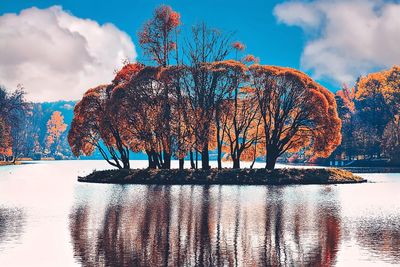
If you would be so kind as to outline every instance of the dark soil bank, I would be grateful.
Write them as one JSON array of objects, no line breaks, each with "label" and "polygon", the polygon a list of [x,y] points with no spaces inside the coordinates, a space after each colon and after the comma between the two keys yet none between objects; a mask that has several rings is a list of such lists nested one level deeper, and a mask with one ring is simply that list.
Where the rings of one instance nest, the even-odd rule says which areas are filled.
[{"label": "dark soil bank", "polygon": [[333,168],[313,169],[298,169],[292,168],[290,169],[277,169],[273,171],[269,171],[265,169],[227,169],[219,170],[215,169],[207,170],[192,170],[188,169],[182,170],[175,169],[167,170],[152,170],[146,169],[124,170],[115,170],[95,171],[87,176],[77,178],[81,182],[106,183],[129,184],[224,184],[247,185],[274,185],[297,184],[327,184],[350,183],[357,183],[366,182],[366,180],[348,171]]}]

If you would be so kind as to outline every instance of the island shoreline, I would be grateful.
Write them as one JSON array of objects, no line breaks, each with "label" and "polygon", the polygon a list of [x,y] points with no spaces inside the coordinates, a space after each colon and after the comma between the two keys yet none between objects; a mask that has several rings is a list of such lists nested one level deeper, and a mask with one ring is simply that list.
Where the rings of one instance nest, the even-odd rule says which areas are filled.
[{"label": "island shoreline", "polygon": [[348,171],[332,168],[298,169],[300,168],[284,168],[271,171],[264,169],[225,169],[219,170],[215,169],[205,170],[198,170],[186,169],[182,170],[174,169],[164,170],[142,169],[118,170],[120,169],[113,170],[95,171],[88,175],[83,177],[78,177],[78,182],[97,183],[126,184],[143,184],[166,185],[242,185],[279,185],[302,184],[336,184],[359,183],[367,182],[367,180]]}]

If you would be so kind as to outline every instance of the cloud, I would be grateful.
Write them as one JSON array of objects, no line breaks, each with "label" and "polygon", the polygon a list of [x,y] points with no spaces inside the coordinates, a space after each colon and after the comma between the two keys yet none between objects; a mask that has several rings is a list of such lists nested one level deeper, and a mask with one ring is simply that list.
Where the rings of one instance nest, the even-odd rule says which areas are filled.
[{"label": "cloud", "polygon": [[108,23],[100,25],[95,21],[76,17],[65,11],[59,6],[54,6],[46,9],[31,8],[23,10],[18,14],[5,14],[0,17],[0,84],[10,89],[15,89],[18,84],[22,84],[27,92],[27,98],[32,101],[76,100],[81,98],[82,94],[88,89],[99,84],[108,83],[113,79],[113,71],[121,66],[123,59],[135,60],[137,55],[131,38],[125,33],[112,24]]},{"label": "cloud", "polygon": [[306,42],[301,59],[301,68],[306,71],[311,71],[314,77],[318,79],[330,79],[338,83],[353,83],[358,76],[378,69],[387,68],[400,63],[400,4],[378,0],[316,0],[312,1],[290,1],[277,5],[274,10],[277,20],[288,25],[301,27],[306,35]]}]

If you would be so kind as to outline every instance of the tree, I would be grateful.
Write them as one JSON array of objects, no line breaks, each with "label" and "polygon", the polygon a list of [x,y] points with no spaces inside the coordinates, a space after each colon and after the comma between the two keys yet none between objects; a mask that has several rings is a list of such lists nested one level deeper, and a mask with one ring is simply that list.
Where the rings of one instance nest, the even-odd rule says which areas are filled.
[{"label": "tree", "polygon": [[19,138],[21,137],[21,133],[24,129],[22,124],[26,116],[26,114],[29,108],[29,104],[24,100],[25,93],[23,88],[20,84],[14,92],[10,93],[3,87],[0,87],[0,155],[5,159],[8,157],[12,156],[14,162],[20,153],[20,149],[23,145],[25,139]]},{"label": "tree", "polygon": [[[145,54],[154,61],[155,61],[158,66],[167,67],[170,63],[170,52],[177,49],[178,28],[181,23],[180,20],[180,14],[172,10],[173,9],[169,6],[162,5],[156,9],[152,18],[144,25],[143,29],[139,34],[139,42]],[[172,109],[170,101],[170,93],[171,88],[161,81],[157,83],[160,87],[159,103],[162,108],[160,115],[162,118],[158,121],[163,129],[162,134],[167,136],[171,131],[171,127],[170,122],[172,118]],[[168,135],[165,139],[163,154],[163,168],[170,168],[172,153],[171,154],[172,141],[172,137]],[[178,61],[177,55],[175,60]]]},{"label": "tree", "polygon": [[162,121],[162,108],[160,104],[161,96],[163,95],[161,85],[158,78],[161,67],[144,66],[140,66],[127,84],[115,87],[112,93],[112,109],[120,111],[119,121],[126,125],[126,130],[129,135],[135,139],[140,149],[145,151],[148,156],[149,164],[149,168],[161,168],[165,167],[162,152],[170,153],[167,140],[163,139],[166,136]]},{"label": "tree", "polygon": [[184,66],[170,66],[163,69],[160,74],[160,79],[162,82],[164,87],[169,88],[169,101],[171,108],[171,113],[170,128],[165,129],[169,134],[169,139],[171,146],[171,152],[179,161],[179,168],[184,169],[184,158],[193,147],[194,145],[194,136],[191,125],[195,123],[192,119],[193,119],[187,109],[189,102],[188,98],[184,93],[183,88],[184,81],[183,77],[188,74],[188,68]]},{"label": "tree", "polygon": [[254,96],[250,94],[251,89],[244,86],[247,79],[247,67],[241,62],[233,60],[226,60],[217,62],[211,63],[211,68],[213,72],[218,73],[217,94],[215,109],[216,111],[216,120],[218,155],[218,168],[221,169],[221,148],[224,144],[225,151],[229,153],[229,157],[233,162],[233,168],[240,168],[240,161],[242,154],[246,149],[250,148],[257,138],[256,129],[258,108]]},{"label": "tree", "polygon": [[274,169],[277,158],[286,152],[295,152],[306,147],[309,153],[316,157],[327,157],[341,143],[341,121],[337,113],[334,95],[318,84],[305,74],[299,71],[289,68],[270,66],[264,66],[256,64],[250,67],[251,79],[251,85],[254,89],[254,93],[259,105],[259,110],[262,120],[262,127],[264,134],[264,138],[267,164],[266,168],[271,170]]},{"label": "tree", "polygon": [[390,121],[386,127],[385,128],[384,133],[382,139],[382,146],[384,154],[388,156],[392,162],[396,163],[400,163],[400,120],[399,115],[396,115],[394,119]]},{"label": "tree", "polygon": [[[184,89],[185,94],[188,98],[190,104],[188,108],[191,115],[197,123],[191,127],[195,137],[195,149],[201,152],[202,169],[210,169],[208,151],[213,145],[210,141],[215,137],[213,121],[219,117],[215,117],[216,108],[218,109],[224,92],[218,91],[218,81],[220,74],[214,71],[210,67],[213,62],[221,61],[225,59],[231,50],[230,44],[231,34],[224,34],[217,30],[209,28],[204,23],[194,26],[192,29],[191,39],[186,41],[187,45],[184,51],[188,64],[189,72],[185,78]],[[218,123],[216,129],[218,132],[219,128]]]},{"label": "tree", "polygon": [[396,138],[398,121],[398,117],[400,113],[400,67],[394,65],[391,69],[369,74],[359,79],[356,84],[357,91],[356,94],[356,111],[358,119],[360,123],[359,128],[356,129],[358,144],[363,149],[359,152],[369,155],[371,158],[374,156],[380,157],[382,152],[387,156],[394,160],[397,158],[394,152],[399,148],[390,146],[396,146]]},{"label": "tree", "polygon": [[383,93],[385,77],[385,73],[381,72],[373,73],[359,79],[356,85],[357,89],[356,96],[356,101],[355,103],[358,117],[360,122],[358,130],[358,140],[362,142],[358,144],[365,147],[361,154],[367,154],[371,158],[375,155],[380,158],[381,152],[381,145],[383,132],[391,117],[390,108]]},{"label": "tree", "polygon": [[5,160],[8,157],[12,156],[12,145],[11,128],[4,119],[0,117],[0,155],[1,159]]},{"label": "tree", "polygon": [[177,33],[177,29],[180,24],[180,14],[172,10],[171,6],[162,5],[156,9],[152,18],[144,25],[142,30],[139,34],[139,42],[144,52],[144,54],[156,62],[159,66],[166,67],[169,63],[169,56],[170,52],[177,49],[176,35],[174,39],[173,33]]},{"label": "tree", "polygon": [[349,88],[345,85],[343,85],[342,89],[337,91],[335,98],[336,100],[338,113],[339,117],[342,121],[342,141],[340,145],[336,150],[334,154],[340,154],[345,153],[350,159],[356,154],[355,137],[355,132],[359,125],[355,108],[355,88]]},{"label": "tree", "polygon": [[60,138],[67,128],[67,124],[64,123],[64,118],[61,113],[62,112],[56,111],[54,111],[51,116],[47,123],[47,134],[46,143],[47,147],[53,155],[55,154],[58,148]]},{"label": "tree", "polygon": [[74,116],[68,136],[68,140],[74,156],[85,155],[91,155],[97,147],[105,160],[111,165],[121,169],[129,169],[129,152],[130,146],[129,139],[125,140],[122,137],[122,133],[126,128],[124,124],[116,119],[116,115],[109,111],[109,103],[111,92],[113,87],[109,85],[100,85],[100,86],[90,89],[83,96],[82,100],[77,103],[74,109]]}]

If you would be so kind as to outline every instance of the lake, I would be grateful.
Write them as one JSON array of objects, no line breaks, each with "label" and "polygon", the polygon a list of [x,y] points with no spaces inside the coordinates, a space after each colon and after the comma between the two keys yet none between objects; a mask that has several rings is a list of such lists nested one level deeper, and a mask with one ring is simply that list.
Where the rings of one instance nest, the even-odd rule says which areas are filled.
[{"label": "lake", "polygon": [[[77,182],[77,176],[88,174],[95,169],[109,169],[104,161],[55,161],[13,166],[0,166],[0,266],[214,266],[387,266],[400,264],[400,174],[361,174],[370,181],[362,184],[324,185],[259,186],[166,186],[87,184]],[[132,167],[145,167],[147,161],[133,161]]]}]

